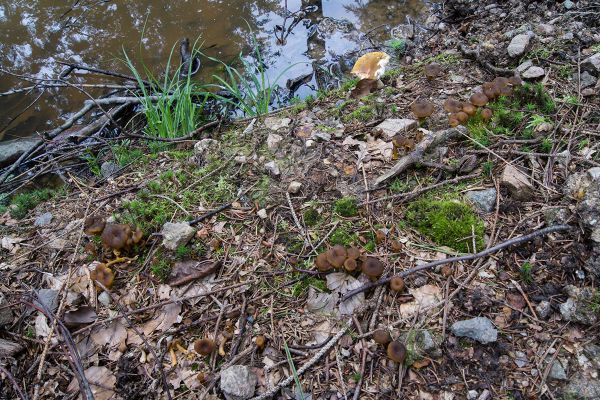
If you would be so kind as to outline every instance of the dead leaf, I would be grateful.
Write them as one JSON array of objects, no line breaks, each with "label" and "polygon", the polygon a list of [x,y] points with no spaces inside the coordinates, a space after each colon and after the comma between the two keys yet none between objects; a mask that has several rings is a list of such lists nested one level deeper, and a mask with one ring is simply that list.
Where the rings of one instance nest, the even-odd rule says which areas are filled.
[{"label": "dead leaf", "polygon": [[85,306],[73,311],[69,311],[64,314],[63,321],[67,327],[72,327],[88,324],[95,322],[97,318],[97,314],[93,308],[88,306]]},{"label": "dead leaf", "polygon": [[222,265],[219,261],[215,262],[208,260],[202,261],[187,260],[175,262],[168,283],[172,286],[180,286],[188,283],[194,280],[200,279],[212,274]]},{"label": "dead leaf", "polygon": [[517,293],[507,293],[506,296],[506,300],[508,304],[512,307],[517,310],[522,310],[526,305],[525,298],[524,300],[523,296]]},{"label": "dead leaf", "polygon": [[101,346],[107,345],[112,348],[113,347],[119,347],[122,343],[124,344],[127,337],[127,332],[125,327],[121,319],[111,321],[106,327],[99,327],[95,328],[91,335],[92,340],[98,345]]},{"label": "dead leaf", "polygon": [[50,328],[47,322],[47,320],[46,316],[39,312],[36,318],[34,324],[35,328],[36,336],[44,338],[48,337],[50,333]]},{"label": "dead leaf", "polygon": [[[348,292],[363,285],[355,278],[345,273],[332,273],[327,275],[327,287],[331,290],[334,297],[340,298]],[[339,304],[339,311],[341,315],[349,315],[353,313],[355,309],[364,303],[364,293],[360,293]]]},{"label": "dead leaf", "polygon": [[323,313],[328,314],[332,313],[335,308],[336,299],[332,295],[331,293],[325,293],[319,292],[312,287],[310,287],[308,292],[308,296],[306,306],[307,310],[312,313]]},{"label": "dead leaf", "polygon": [[359,99],[367,96],[375,90],[377,89],[377,79],[362,79],[356,84],[355,88],[350,91],[350,97],[354,99]]},{"label": "dead leaf", "polygon": [[425,285],[415,289],[409,289],[409,293],[414,297],[414,301],[412,302],[400,305],[400,314],[404,317],[413,315],[423,309],[433,305],[441,301],[442,297],[441,291],[439,287],[432,285]]},{"label": "dead leaf", "polygon": [[[84,375],[88,381],[95,400],[107,400],[112,398],[115,394],[114,389],[116,381],[116,378],[108,368],[96,366],[93,366],[84,371]],[[76,377],[70,383],[67,389],[68,392],[73,393],[79,389],[79,383]]]},{"label": "dead leaf", "polygon": [[428,359],[425,358],[420,360],[415,361],[412,365],[412,367],[416,369],[420,369],[430,365],[431,361]]},{"label": "dead leaf", "polygon": [[[154,331],[164,332],[170,328],[181,319],[180,313],[181,311],[181,304],[176,302],[164,306],[156,313],[152,319],[144,324],[141,330],[144,335],[147,336],[151,335]],[[134,330],[128,330],[128,338],[127,340],[128,344],[140,344],[144,342]]]},{"label": "dead leaf", "polygon": [[0,242],[2,248],[8,251],[12,254],[15,254],[20,248],[19,243],[23,242],[26,239],[10,237],[6,236],[8,237],[3,237]]}]

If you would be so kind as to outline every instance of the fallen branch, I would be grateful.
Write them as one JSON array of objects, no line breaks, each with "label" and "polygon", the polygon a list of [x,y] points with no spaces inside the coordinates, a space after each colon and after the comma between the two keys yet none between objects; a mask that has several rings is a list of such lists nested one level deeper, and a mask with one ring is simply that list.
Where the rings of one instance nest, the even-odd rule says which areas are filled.
[{"label": "fallen branch", "polygon": [[155,137],[151,136],[132,133],[127,133],[126,136],[134,138],[144,139],[148,140],[164,142],[179,142],[188,140],[192,139],[200,133],[207,129],[217,126],[221,122],[220,120],[216,120],[210,122],[203,125],[186,135],[181,137],[173,138],[167,138]]},{"label": "fallen branch", "polygon": [[496,67],[484,59],[480,54],[479,47],[473,50],[468,48],[464,43],[459,44],[459,49],[464,56],[468,58],[472,59],[478,62],[482,67],[495,74],[501,75],[512,76],[514,75],[514,71],[512,69],[508,69]]},{"label": "fallen branch", "polygon": [[451,139],[467,134],[467,129],[463,126],[460,126],[436,132],[434,132],[423,130],[425,134],[424,138],[420,141],[412,152],[403,157],[388,171],[376,179],[375,184],[376,187],[380,186],[385,181],[398,175],[410,167],[422,161],[425,153],[432,148],[437,146]]},{"label": "fallen branch", "polygon": [[[518,245],[529,241],[539,236],[543,236],[552,233],[567,230],[572,227],[568,225],[557,225],[538,230],[526,235],[515,238],[513,238],[478,253],[450,258],[441,260],[437,260],[402,272],[396,275],[404,278],[405,277],[424,270],[428,270],[440,265],[464,261],[469,261],[486,256],[514,245]],[[386,277],[372,283],[369,283],[346,293],[340,300],[342,302],[346,301],[355,295],[363,292],[375,287],[388,284],[392,277]]]},{"label": "fallen branch", "polygon": [[[63,79],[67,77],[70,73],[76,70],[80,70],[108,76],[117,77],[135,82],[139,82],[135,77],[123,74],[101,69],[91,67],[87,67],[82,65],[63,62],[59,61],[58,63],[69,67],[66,71],[60,74],[60,78]],[[141,80],[144,84],[149,86],[152,84],[145,80]]]}]

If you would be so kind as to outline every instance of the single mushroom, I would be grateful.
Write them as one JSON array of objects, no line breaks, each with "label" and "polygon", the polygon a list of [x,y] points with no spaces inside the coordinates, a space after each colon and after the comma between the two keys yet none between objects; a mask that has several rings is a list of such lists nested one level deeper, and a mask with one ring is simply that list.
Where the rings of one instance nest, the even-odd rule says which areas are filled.
[{"label": "single mushroom", "polygon": [[360,251],[358,248],[354,247],[349,247],[347,250],[347,258],[350,259],[356,260],[361,256]]},{"label": "single mushroom", "polygon": [[365,54],[358,59],[350,73],[361,79],[378,80],[383,76],[386,67],[390,60],[390,56],[383,52],[372,52]]},{"label": "single mushroom", "polygon": [[208,356],[209,355],[214,351],[215,347],[215,343],[213,340],[206,338],[202,338],[204,339],[199,339],[194,342],[194,350],[199,354],[204,356]]},{"label": "single mushroom", "polygon": [[399,276],[395,276],[391,278],[390,283],[390,289],[393,291],[400,292],[404,290],[405,286],[404,279]]},{"label": "single mushroom", "polygon": [[499,93],[499,95],[506,96],[510,96],[512,93],[512,87],[509,83],[509,79],[504,77],[498,77],[493,80],[493,82],[497,89]]},{"label": "single mushroom", "polygon": [[508,78],[508,83],[513,86],[521,86],[523,82],[521,78],[520,77],[515,75],[515,76]]},{"label": "single mushroom", "polygon": [[352,259],[348,258],[344,261],[344,269],[349,272],[351,272],[355,271],[358,267],[358,263],[356,259]]},{"label": "single mushroom", "polygon": [[443,276],[447,278],[453,275],[453,271],[452,267],[448,265],[445,265],[441,267],[440,271],[442,275]]},{"label": "single mushroom", "polygon": [[390,343],[392,339],[388,331],[384,329],[378,329],[373,332],[372,338],[377,344],[384,345]]},{"label": "single mushroom", "polygon": [[471,116],[475,115],[475,114],[477,110],[476,106],[470,103],[464,103],[462,110],[464,112],[468,115]]},{"label": "single mushroom", "polygon": [[456,114],[450,114],[448,118],[448,122],[451,127],[455,127],[461,124],[460,123]]},{"label": "single mushroom", "polygon": [[469,118],[468,114],[462,111],[455,114],[456,119],[458,120],[460,124],[464,124],[468,119]]},{"label": "single mushroom", "polygon": [[450,113],[454,113],[458,112],[462,110],[463,104],[461,101],[455,99],[449,98],[444,103],[444,110]]},{"label": "single mushroom", "polygon": [[491,109],[487,108],[485,108],[481,110],[481,116],[483,120],[487,122],[488,121],[492,118],[493,113]]},{"label": "single mushroom", "polygon": [[[114,280],[114,274],[112,270],[105,264],[98,264],[94,270],[90,272],[90,276],[91,280],[95,282],[98,289],[103,290],[103,286],[104,288],[109,289],[113,286]],[[101,285],[97,284],[100,283]]]},{"label": "single mushroom", "polygon": [[411,110],[414,115],[420,120],[428,117],[432,115],[434,111],[434,104],[426,100],[418,100],[413,102],[411,106]]},{"label": "single mushroom", "polygon": [[473,105],[481,107],[486,105],[487,104],[489,100],[487,96],[483,93],[475,93],[470,97],[470,101]]},{"label": "single mushroom", "polygon": [[486,82],[482,84],[482,88],[483,92],[490,100],[494,99],[499,96],[499,91],[497,86],[492,82]]},{"label": "single mushroom", "polygon": [[441,66],[437,63],[433,62],[425,66],[424,69],[425,75],[428,80],[432,80],[436,78],[442,74],[442,70]]},{"label": "single mushroom", "polygon": [[330,271],[333,267],[329,262],[327,259],[327,252],[325,252],[318,255],[317,256],[315,260],[315,264],[320,272],[326,272]]},{"label": "single mushroom", "polygon": [[383,274],[384,268],[384,264],[378,259],[374,257],[366,257],[366,258],[362,265],[362,272],[372,280],[376,280]]},{"label": "single mushroom", "polygon": [[131,237],[133,244],[138,244],[141,240],[143,236],[143,233],[140,228],[136,228],[135,231],[133,231],[132,230]]},{"label": "single mushroom", "polygon": [[265,348],[266,342],[266,337],[263,335],[258,335],[255,339],[255,343],[258,349],[261,351]]},{"label": "single mushroom", "polygon": [[375,231],[375,241],[378,245],[379,244],[385,241],[386,237],[386,233],[383,230],[379,229]]},{"label": "single mushroom", "polygon": [[106,223],[105,219],[100,217],[95,216],[91,216],[86,218],[84,222],[84,232],[88,235],[100,235],[103,231],[105,227]]},{"label": "single mushroom", "polygon": [[125,224],[108,224],[104,229],[101,236],[101,240],[105,247],[115,250],[120,250],[124,248],[128,245],[128,240],[131,234],[131,229],[129,225]]},{"label": "single mushroom", "polygon": [[397,239],[394,239],[390,240],[390,248],[395,252],[399,252],[401,251],[403,247],[402,243],[398,240]]},{"label": "single mushroom", "polygon": [[334,268],[338,269],[343,266],[344,262],[347,258],[347,252],[345,248],[341,245],[336,245],[329,249],[326,253],[327,260]]},{"label": "single mushroom", "polygon": [[403,363],[406,357],[406,347],[400,341],[396,340],[389,343],[387,349],[387,354],[390,359],[398,363]]}]

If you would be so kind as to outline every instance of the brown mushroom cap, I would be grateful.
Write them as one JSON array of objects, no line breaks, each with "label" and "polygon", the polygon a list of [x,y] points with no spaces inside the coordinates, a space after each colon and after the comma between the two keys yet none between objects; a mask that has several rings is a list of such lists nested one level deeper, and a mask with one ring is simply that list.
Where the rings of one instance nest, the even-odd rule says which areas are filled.
[{"label": "brown mushroom cap", "polygon": [[366,258],[362,265],[362,272],[366,275],[372,279],[376,279],[380,277],[384,270],[384,264],[378,259],[374,257],[366,257]]},{"label": "brown mushroom cap", "polygon": [[493,114],[492,110],[488,108],[485,108],[481,110],[481,116],[484,121],[489,121],[491,118]]},{"label": "brown mushroom cap", "polygon": [[356,259],[351,259],[349,258],[345,260],[344,265],[344,269],[349,272],[353,272],[354,271],[358,268],[358,264]]},{"label": "brown mushroom cap", "polygon": [[494,85],[496,86],[497,90],[499,93],[499,95],[506,96],[510,96],[512,93],[512,88],[509,83],[509,79],[504,77],[498,77],[493,80]]},{"label": "brown mushroom cap", "polygon": [[260,350],[264,349],[264,348],[266,344],[266,337],[263,335],[258,335],[255,339],[255,343],[258,349]]},{"label": "brown mushroom cap", "polygon": [[349,247],[347,250],[347,258],[350,259],[356,260],[361,256],[360,251],[358,248],[354,247]]},{"label": "brown mushroom cap", "polygon": [[455,114],[454,114],[456,118],[461,124],[465,123],[468,119],[469,118],[468,114],[462,111]]},{"label": "brown mushroom cap", "polygon": [[469,103],[465,103],[463,106],[462,111],[466,113],[467,115],[471,116],[475,115],[477,108],[473,104]]},{"label": "brown mushroom cap", "polygon": [[213,340],[206,338],[202,338],[204,339],[199,339],[194,342],[194,350],[199,354],[206,356],[210,355],[214,350],[215,348],[215,343]]},{"label": "brown mushroom cap", "polygon": [[425,66],[424,69],[425,75],[428,80],[431,80],[441,75],[442,71],[442,70],[441,66],[437,63],[433,62]]},{"label": "brown mushroom cap", "polygon": [[451,266],[447,265],[445,265],[441,267],[440,271],[443,276],[447,278],[448,277],[449,277],[453,274],[453,270]]},{"label": "brown mushroom cap", "polygon": [[143,236],[143,233],[140,228],[136,228],[135,231],[132,232],[131,237],[134,244],[138,244],[141,240]]},{"label": "brown mushroom cap", "polygon": [[456,114],[451,114],[448,118],[448,122],[451,127],[455,127],[461,124],[457,117]]},{"label": "brown mushroom cap", "polygon": [[377,244],[379,244],[386,240],[386,233],[383,231],[379,229],[375,232],[375,240]]},{"label": "brown mushroom cap", "polygon": [[327,261],[335,268],[341,268],[343,265],[347,257],[347,252],[344,246],[340,245],[336,245],[329,249],[326,253]]},{"label": "brown mushroom cap", "polygon": [[444,110],[450,113],[454,113],[458,112],[462,110],[463,103],[460,101],[452,98],[448,98],[444,103]]},{"label": "brown mushroom cap", "polygon": [[481,107],[486,105],[487,104],[489,100],[487,96],[483,93],[475,93],[470,97],[470,101],[473,105]]},{"label": "brown mushroom cap", "polygon": [[406,347],[400,341],[396,340],[389,343],[387,349],[387,354],[390,359],[398,363],[403,363],[406,357]]},{"label": "brown mushroom cap", "polygon": [[89,216],[84,222],[84,232],[88,235],[100,235],[104,229],[106,224],[105,219],[100,217],[94,216]]},{"label": "brown mushroom cap", "polygon": [[392,339],[388,331],[384,329],[379,329],[375,331],[374,330],[372,337],[375,342],[379,344],[384,345],[388,344]]},{"label": "brown mushroom cap", "polygon": [[390,56],[383,52],[371,52],[365,54],[358,59],[351,71],[352,74],[361,79],[375,80],[381,78],[385,72],[385,68],[389,62]]},{"label": "brown mushroom cap", "polygon": [[[98,264],[95,269],[95,270],[90,272],[90,277],[92,281],[101,283],[105,288],[110,289],[114,282],[114,274],[112,270],[104,264]],[[96,283],[97,288],[104,289]]]},{"label": "brown mushroom cap", "polygon": [[131,229],[129,225],[123,224],[108,224],[104,229],[101,236],[101,239],[105,247],[110,248],[116,250],[122,249],[128,245],[128,240],[131,234]]},{"label": "brown mushroom cap", "polygon": [[390,283],[390,289],[397,292],[400,292],[404,290],[405,286],[404,279],[399,276],[395,276],[391,278]]},{"label": "brown mushroom cap", "polygon": [[394,252],[398,252],[402,250],[403,246],[401,242],[400,241],[396,239],[392,239],[391,241],[390,239],[390,247]]},{"label": "brown mushroom cap", "polygon": [[486,82],[482,84],[482,88],[483,92],[490,100],[495,98],[498,97],[499,93],[498,87],[492,82]]},{"label": "brown mushroom cap", "polygon": [[509,84],[509,79],[505,77],[496,77],[492,82],[501,86],[505,86]]},{"label": "brown mushroom cap", "polygon": [[329,262],[327,259],[327,252],[325,252],[318,255],[317,256],[315,260],[315,264],[320,272],[326,272],[330,271],[333,267]]},{"label": "brown mushroom cap", "polygon": [[513,86],[521,86],[523,82],[521,78],[518,76],[513,76],[509,78],[508,79],[508,83]]},{"label": "brown mushroom cap", "polygon": [[418,119],[422,119],[428,117],[433,114],[434,110],[434,104],[426,100],[419,100],[414,102],[411,106],[411,110]]}]

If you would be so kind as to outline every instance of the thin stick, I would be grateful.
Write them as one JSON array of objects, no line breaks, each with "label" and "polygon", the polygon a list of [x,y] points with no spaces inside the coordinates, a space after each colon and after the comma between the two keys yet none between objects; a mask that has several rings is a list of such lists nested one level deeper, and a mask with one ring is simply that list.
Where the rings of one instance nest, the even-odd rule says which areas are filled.
[{"label": "thin stick", "polygon": [[0,372],[4,373],[6,376],[11,382],[13,386],[15,392],[19,397],[22,400],[29,400],[28,396],[22,391],[15,379],[13,375],[5,368],[1,365],[0,366]]},{"label": "thin stick", "polygon": [[[437,260],[402,272],[396,275],[403,277],[425,270],[431,269],[437,266],[455,262],[468,261],[483,257],[511,246],[521,244],[531,240],[537,237],[553,233],[570,229],[570,225],[557,225],[535,231],[530,234],[508,240],[478,253],[462,256],[454,257],[442,260]],[[342,297],[341,302],[345,301],[357,294],[378,286],[384,285],[390,283],[391,277],[385,277],[373,283],[369,283],[349,292]]]}]

